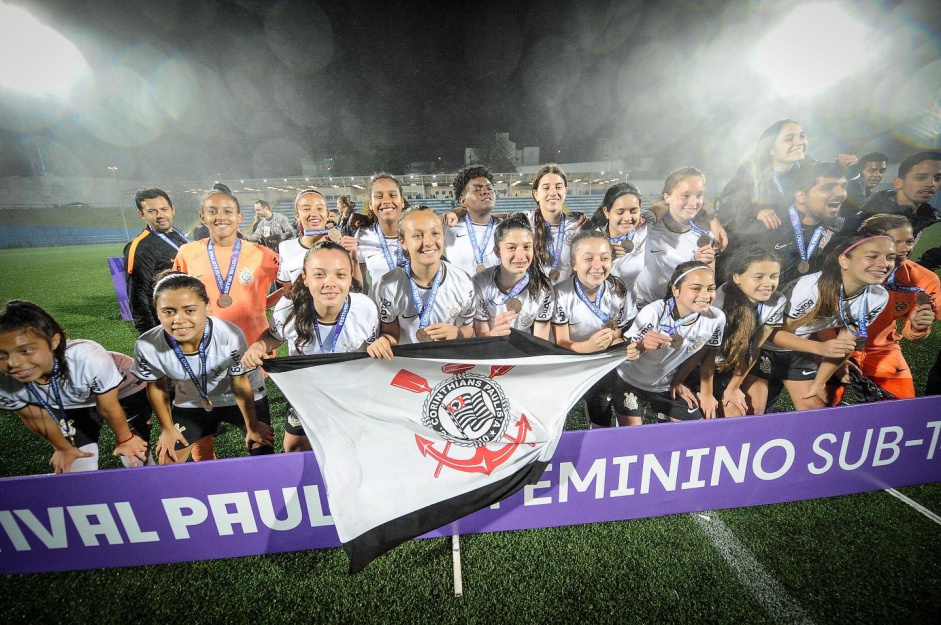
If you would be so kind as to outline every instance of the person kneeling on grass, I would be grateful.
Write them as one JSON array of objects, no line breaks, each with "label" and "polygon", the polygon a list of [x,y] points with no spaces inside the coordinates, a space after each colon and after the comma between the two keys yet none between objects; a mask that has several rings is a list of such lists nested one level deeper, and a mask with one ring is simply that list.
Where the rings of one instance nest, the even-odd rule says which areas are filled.
[{"label": "person kneeling on grass", "polygon": [[[240,426],[246,434],[245,441],[251,455],[273,454],[273,439],[268,401],[260,369],[249,370],[242,366],[241,359],[248,347],[243,333],[232,323],[208,316],[211,312],[206,288],[197,278],[178,272],[166,272],[157,279],[154,290],[154,303],[161,325],[143,334],[135,344],[135,362],[132,373],[147,383],[147,394],[162,428],[157,449],[160,463],[183,462],[189,457],[192,444],[203,437],[215,434],[220,423],[225,422]],[[178,381],[171,409],[167,385],[167,378]]]},{"label": "person kneeling on grass", "polygon": [[25,301],[11,299],[0,313],[0,407],[16,412],[30,430],[51,444],[56,449],[49,463],[56,473],[89,471],[98,469],[98,444],[102,417],[115,434],[117,444],[113,454],[120,457],[125,466],[132,466],[149,459],[150,407],[145,400],[143,384],[124,373],[133,365],[131,359],[122,354],[110,353],[97,343],[85,340],[67,340],[66,333],[56,320],[38,305]]}]

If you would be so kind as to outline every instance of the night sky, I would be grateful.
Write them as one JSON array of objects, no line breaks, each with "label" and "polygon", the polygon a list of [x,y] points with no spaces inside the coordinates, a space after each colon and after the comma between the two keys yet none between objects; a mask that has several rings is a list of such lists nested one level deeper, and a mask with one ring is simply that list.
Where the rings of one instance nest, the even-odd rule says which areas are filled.
[{"label": "night sky", "polygon": [[[519,146],[539,145],[543,160],[576,161],[653,155],[662,170],[692,163],[710,174],[728,176],[763,129],[783,116],[799,119],[810,133],[811,153],[820,158],[879,149],[893,157],[938,144],[941,3],[930,1],[853,4],[853,15],[872,29],[871,60],[864,69],[817,96],[780,96],[747,62],[756,41],[795,3],[681,2],[383,2],[222,1],[204,2],[113,1],[14,2],[73,41],[85,56],[94,78],[79,84],[66,104],[40,102],[0,88],[0,176],[34,174],[39,143],[50,175],[108,176],[107,165],[117,165],[123,177],[147,179],[247,178],[301,174],[300,158],[330,156],[364,174],[388,162],[434,161],[439,157],[454,168],[463,163],[463,150],[487,133],[506,131]],[[793,46],[800,47],[807,33],[795,32]],[[2,48],[3,55],[23,53]]]}]

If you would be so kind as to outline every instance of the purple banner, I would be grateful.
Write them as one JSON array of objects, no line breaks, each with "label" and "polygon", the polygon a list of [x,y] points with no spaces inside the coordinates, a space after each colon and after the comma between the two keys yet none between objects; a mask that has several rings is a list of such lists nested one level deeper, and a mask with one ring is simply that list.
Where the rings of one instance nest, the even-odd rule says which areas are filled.
[{"label": "purple banner", "polygon": [[127,290],[126,279],[127,277],[125,269],[124,260],[122,257],[107,257],[108,264],[112,280],[123,321],[133,321]]},{"label": "purple banner", "polygon": [[[941,396],[798,413],[565,433],[542,480],[498,505],[480,511],[426,536],[475,533],[598,522],[843,495],[940,480]],[[199,560],[338,546],[338,540],[327,509],[320,474],[313,453],[294,453],[162,467],[110,470],[87,474],[0,479],[0,573],[39,572]]]}]

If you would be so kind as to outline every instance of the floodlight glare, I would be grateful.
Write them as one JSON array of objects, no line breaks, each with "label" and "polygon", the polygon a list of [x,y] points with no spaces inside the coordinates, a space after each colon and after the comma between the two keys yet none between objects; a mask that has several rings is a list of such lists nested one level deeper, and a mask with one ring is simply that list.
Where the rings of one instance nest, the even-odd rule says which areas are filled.
[{"label": "floodlight glare", "polygon": [[752,58],[752,67],[769,78],[779,93],[786,95],[814,95],[823,91],[860,68],[867,62],[868,50],[864,44],[866,28],[837,5],[828,3],[813,3],[798,7],[773,28],[758,45]]},{"label": "floodlight glare", "polygon": [[73,43],[57,32],[43,24],[23,9],[0,3],[0,86],[30,95],[66,97],[73,87],[89,70],[86,60]]}]

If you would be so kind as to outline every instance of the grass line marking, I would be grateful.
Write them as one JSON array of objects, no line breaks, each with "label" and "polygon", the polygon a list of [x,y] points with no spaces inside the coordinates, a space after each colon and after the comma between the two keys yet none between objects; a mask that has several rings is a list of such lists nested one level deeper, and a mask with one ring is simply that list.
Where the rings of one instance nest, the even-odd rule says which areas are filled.
[{"label": "grass line marking", "polygon": [[747,587],[764,607],[776,623],[800,623],[813,624],[812,620],[734,535],[714,511],[710,520],[699,514],[690,515],[696,523],[731,567],[742,584]]},{"label": "grass line marking", "polygon": [[940,525],[941,525],[941,517],[930,510],[924,507],[893,488],[885,489],[886,492],[907,504],[931,520]]}]

